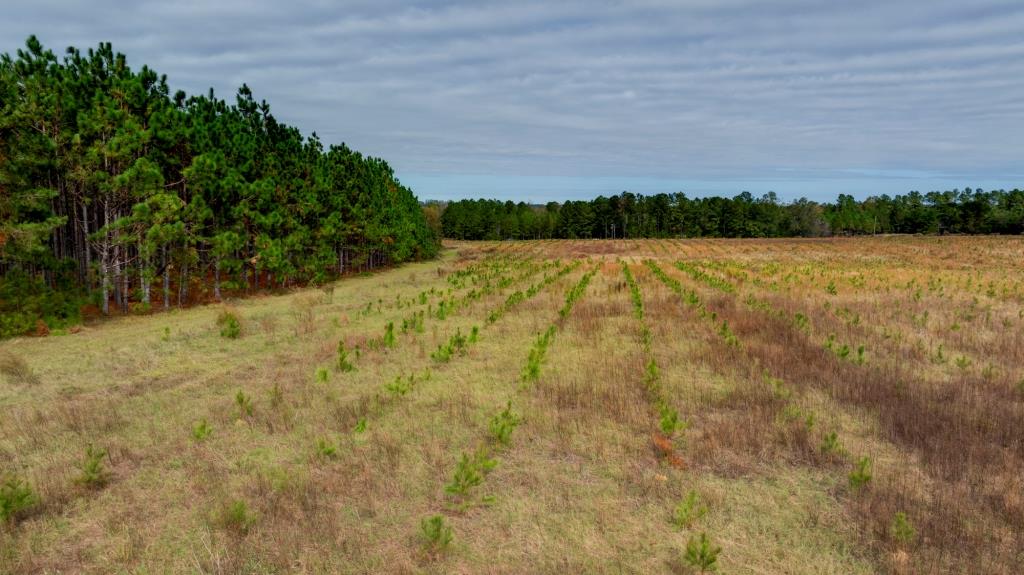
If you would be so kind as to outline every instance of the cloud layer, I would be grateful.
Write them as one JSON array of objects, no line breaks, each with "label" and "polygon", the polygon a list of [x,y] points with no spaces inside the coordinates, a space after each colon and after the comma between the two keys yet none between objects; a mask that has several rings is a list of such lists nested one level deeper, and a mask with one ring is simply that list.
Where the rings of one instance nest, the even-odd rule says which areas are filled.
[{"label": "cloud layer", "polygon": [[1019,140],[1024,124],[1024,7],[1019,1],[776,1],[725,0],[608,2],[441,2],[412,4],[387,1],[207,2],[203,0],[77,3],[37,0],[6,4],[0,28],[0,51],[14,52],[32,32],[54,50],[111,40],[136,66],[146,63],[169,76],[173,87],[201,93],[211,86],[228,98],[243,81],[271,103],[276,116],[330,142],[345,141],[357,149],[386,158],[422,196],[499,195],[545,200],[616,192],[635,178],[638,186],[682,186],[699,193],[773,189],[786,196],[878,191],[890,193],[942,185],[1014,186],[1024,171]]}]

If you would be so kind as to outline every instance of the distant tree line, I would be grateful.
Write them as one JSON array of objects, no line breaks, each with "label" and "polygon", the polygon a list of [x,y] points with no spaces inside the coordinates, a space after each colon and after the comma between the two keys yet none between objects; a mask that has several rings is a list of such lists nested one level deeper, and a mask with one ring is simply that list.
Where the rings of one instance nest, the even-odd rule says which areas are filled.
[{"label": "distant tree line", "polygon": [[643,195],[626,192],[609,197],[601,196],[589,201],[552,202],[542,206],[494,200],[462,200],[430,207],[434,212],[442,210],[439,223],[444,237],[456,239],[629,238],[706,237],[713,238],[810,237],[844,234],[901,233],[1021,234],[1024,230],[1024,190],[985,191],[968,189],[954,191],[874,196],[859,202],[849,195],[840,195],[835,203],[819,203],[804,199],[781,203],[773,192],[756,198],[746,191],[732,198],[717,197],[689,198],[684,193]]},{"label": "distant tree line", "polygon": [[210,94],[198,96],[170,92],[165,77],[145,66],[134,72],[108,42],[84,53],[70,47],[61,59],[31,36],[23,49],[0,60],[0,335],[23,332],[42,317],[57,324],[77,313],[77,297],[88,294],[105,314],[113,306],[127,312],[131,306],[168,306],[202,298],[304,282],[319,282],[343,272],[434,256],[439,242],[413,193],[399,182],[385,160],[360,155],[343,144],[325,148],[315,133],[306,139],[297,129],[278,122],[265,101],[258,101],[244,84],[231,104]]}]

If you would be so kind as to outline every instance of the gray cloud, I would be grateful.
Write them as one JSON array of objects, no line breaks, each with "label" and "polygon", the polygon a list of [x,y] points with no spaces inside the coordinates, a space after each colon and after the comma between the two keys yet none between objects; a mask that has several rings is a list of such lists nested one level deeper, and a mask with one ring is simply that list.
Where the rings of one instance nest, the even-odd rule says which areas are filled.
[{"label": "gray cloud", "polygon": [[[843,191],[836,183],[858,177],[887,178],[898,192],[922,182],[942,182],[943,174],[1010,186],[1022,170],[1019,138],[1024,122],[1024,6],[1019,1],[867,1],[863,2],[710,0],[690,1],[442,2],[410,4],[392,1],[220,2],[95,1],[87,3],[37,0],[7,3],[0,27],[0,51],[14,52],[32,32],[54,50],[111,40],[136,66],[146,63],[169,76],[173,87],[201,93],[211,86],[228,98],[243,81],[271,103],[276,116],[330,142],[345,141],[362,151],[387,158],[399,171],[436,188],[453,175],[570,177],[577,189],[586,177],[619,183],[632,177],[677,181],[769,181],[784,194],[786,182],[814,182]],[[532,189],[548,193],[558,179]]]}]

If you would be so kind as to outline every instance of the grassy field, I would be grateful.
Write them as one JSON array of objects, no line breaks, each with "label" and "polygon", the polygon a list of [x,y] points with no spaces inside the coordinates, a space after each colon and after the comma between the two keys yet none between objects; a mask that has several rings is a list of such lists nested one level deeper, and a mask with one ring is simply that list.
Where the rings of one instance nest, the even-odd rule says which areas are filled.
[{"label": "grassy field", "polygon": [[87,326],[76,334],[0,342],[0,573],[685,573],[716,569],[723,573],[1019,573],[1024,571],[1024,245],[1020,238],[881,237],[825,240],[730,240],[562,241],[451,244],[441,259],[295,292]]}]

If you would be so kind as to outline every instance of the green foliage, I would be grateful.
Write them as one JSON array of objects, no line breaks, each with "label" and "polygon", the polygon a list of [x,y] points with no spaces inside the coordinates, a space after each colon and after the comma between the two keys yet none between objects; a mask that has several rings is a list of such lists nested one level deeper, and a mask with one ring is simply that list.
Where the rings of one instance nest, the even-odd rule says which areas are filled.
[{"label": "green foliage", "polygon": [[746,191],[731,198],[719,197],[688,198],[684,193],[643,195],[626,192],[614,196],[539,206],[495,200],[460,200],[449,204],[440,218],[442,234],[448,238],[475,240],[558,238],[570,239],[587,238],[744,237],[808,237],[842,233],[862,234],[885,233],[934,233],[941,229],[961,233],[993,233],[1020,234],[1024,228],[1024,190],[985,191],[968,189],[869,198],[863,202],[841,193],[833,203],[820,203],[803,199],[783,204],[771,191],[758,199]]},{"label": "green foliage", "polygon": [[394,396],[399,397],[403,396],[410,392],[414,383],[414,378],[413,374],[404,379],[400,374],[394,381],[384,386],[385,390]]},{"label": "green foliage", "polygon": [[[37,331],[40,323],[50,330],[66,328],[81,321],[79,309],[84,302],[77,288],[68,282],[62,281],[56,290],[40,278],[35,278],[18,269],[10,269],[0,280],[0,338],[4,338],[29,334]],[[0,214],[0,261],[3,261],[4,241],[4,218]],[[4,156],[0,150],[0,159]]]},{"label": "green foliage", "polygon": [[673,510],[672,519],[672,523],[681,529],[689,528],[697,521],[705,516],[708,511],[707,507],[703,503],[698,493],[691,489],[687,494]]},{"label": "green foliage", "polygon": [[686,564],[687,564],[700,573],[717,572],[717,560],[722,548],[712,544],[706,534],[702,532],[698,537],[691,536],[687,544],[683,558]]},{"label": "green foliage", "polygon": [[85,456],[78,466],[80,471],[79,475],[76,479],[76,483],[88,488],[99,488],[105,486],[109,480],[110,476],[103,462],[107,455],[107,450],[89,445],[86,449]]},{"label": "green foliage", "polygon": [[38,504],[40,500],[26,480],[10,475],[0,479],[0,523],[13,522],[23,516]]},{"label": "green foliage", "polygon": [[871,481],[872,477],[872,462],[870,457],[865,456],[860,458],[855,465],[854,469],[848,476],[850,486],[855,490],[861,489]]},{"label": "green foliage", "polygon": [[452,481],[445,486],[445,491],[449,494],[461,497],[466,497],[471,489],[480,485],[484,479],[497,465],[497,461],[490,457],[486,449],[481,448],[471,454],[464,453],[458,463]]},{"label": "green foliage", "polygon": [[504,409],[492,418],[489,423],[488,429],[491,437],[496,443],[507,446],[510,442],[512,433],[521,421],[520,417],[512,411],[511,399]]},{"label": "green foliage", "polygon": [[820,446],[820,450],[823,454],[831,456],[834,455],[841,455],[844,451],[844,450],[840,442],[836,431],[832,431],[824,437]]},{"label": "green foliage", "polygon": [[212,435],[213,429],[205,418],[194,424],[191,430],[191,435],[195,441],[200,442]]},{"label": "green foliage", "polygon": [[354,427],[353,432],[356,434],[360,434],[364,433],[367,429],[367,420],[365,417],[359,419]]},{"label": "green foliage", "polygon": [[529,382],[536,381],[539,377],[541,365],[546,356],[547,349],[555,333],[555,326],[549,326],[549,328],[537,336],[528,354],[527,362],[521,373],[521,378],[523,382]]},{"label": "green foliage", "polygon": [[693,279],[725,293],[732,293],[736,290],[731,283],[717,276],[709,274],[697,266],[687,262],[676,262],[675,266],[682,271],[686,272]]},{"label": "green foliage", "polygon": [[235,402],[238,412],[239,419],[244,419],[252,416],[254,409],[253,403],[251,397],[247,395],[240,389],[235,396]]},{"label": "green foliage", "polygon": [[394,322],[388,322],[386,326],[384,335],[382,339],[382,343],[384,347],[390,348],[394,347],[396,342],[394,332]]},{"label": "green foliage", "polygon": [[223,310],[219,315],[216,322],[220,330],[220,335],[225,338],[232,339],[237,339],[241,334],[241,324],[236,314],[229,310]]},{"label": "green foliage", "polygon": [[684,430],[689,427],[689,423],[680,419],[678,412],[673,408],[665,403],[662,403],[659,412],[659,425],[661,430],[666,436],[671,437],[678,431]]},{"label": "green foliage", "polygon": [[908,546],[912,544],[916,538],[916,530],[904,512],[897,512],[894,516],[889,529],[889,533],[892,540],[899,546]]},{"label": "green foliage", "polygon": [[623,273],[630,291],[634,315],[637,319],[642,321],[644,317],[644,308],[642,295],[639,286],[627,264],[624,262],[621,264]]},{"label": "green foliage", "polygon": [[[239,292],[302,283],[324,284],[333,275],[435,256],[440,246],[413,191],[401,184],[386,161],[357,153],[343,144],[325,148],[322,142],[278,121],[245,84],[231,103],[207,94],[190,97],[170,89],[165,78],[147,66],[133,71],[108,42],[86,52],[70,47],[63,59],[30,36],[24,49],[0,59],[0,158],[0,270],[0,337],[27,333],[41,321],[52,330],[78,322],[80,304],[88,293],[105,314],[114,302],[122,313],[150,309],[152,291],[163,297],[163,307],[187,303],[196,299],[188,291],[196,284],[221,298],[223,290]],[[173,279],[174,287],[165,291],[158,286]]]},{"label": "green foliage", "polygon": [[248,504],[243,500],[238,499],[224,503],[215,515],[215,521],[218,526],[241,535],[247,534],[257,522],[258,518],[257,514],[250,509]]},{"label": "green foliage", "polygon": [[432,359],[438,362],[448,362],[455,354],[464,354],[469,342],[465,336],[461,334],[461,330],[457,330],[456,334],[451,337],[448,342],[439,346],[431,355]]},{"label": "green foliage", "polygon": [[328,459],[334,458],[337,454],[337,445],[332,442],[327,438],[318,438],[315,446],[317,458]]},{"label": "green foliage", "polygon": [[328,382],[329,378],[329,371],[326,367],[320,366],[322,367],[318,367],[315,373],[315,378],[316,382],[323,384]]},{"label": "green foliage", "polygon": [[355,368],[354,364],[348,359],[348,353],[345,346],[344,340],[340,340],[337,347],[336,370],[343,372],[352,372]]},{"label": "green foliage", "polygon": [[443,516],[439,515],[435,515],[421,520],[420,530],[423,541],[424,550],[431,555],[438,555],[447,550],[453,539],[453,535],[452,528],[445,523]]}]

